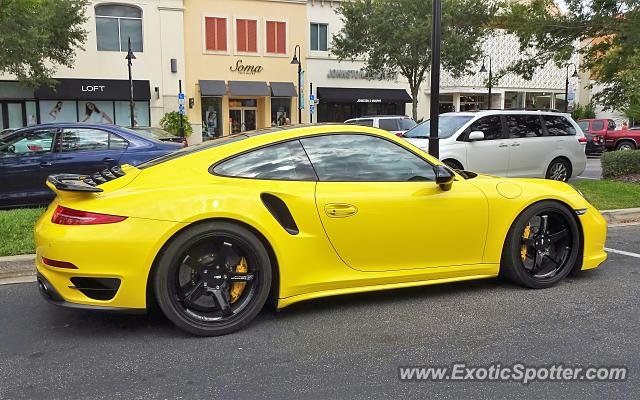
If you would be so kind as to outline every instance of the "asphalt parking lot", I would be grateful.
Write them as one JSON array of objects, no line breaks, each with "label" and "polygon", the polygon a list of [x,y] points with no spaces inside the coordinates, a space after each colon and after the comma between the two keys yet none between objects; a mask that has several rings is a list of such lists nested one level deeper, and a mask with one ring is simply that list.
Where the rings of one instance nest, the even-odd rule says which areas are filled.
[{"label": "asphalt parking lot", "polygon": [[[551,290],[526,290],[496,279],[330,298],[298,304],[276,314],[265,310],[246,330],[219,338],[199,338],[185,335],[161,316],[132,316],[63,309],[44,303],[33,283],[0,286],[0,399],[72,398],[243,398],[281,399],[286,398],[508,398],[640,398],[640,302],[640,259],[611,252],[609,260],[598,269],[569,278]],[[557,382],[535,382],[528,385],[512,382],[399,382],[398,367],[405,365],[445,365],[459,361],[482,366],[497,361],[504,365],[516,362],[538,365],[554,363],[589,365],[625,365],[630,371],[628,381],[615,383]],[[640,225],[611,228],[607,248],[640,253]]]},{"label": "asphalt parking lot", "polygon": [[587,156],[587,163],[585,171],[576,178],[591,179],[602,179],[602,171],[601,164],[599,156]]}]

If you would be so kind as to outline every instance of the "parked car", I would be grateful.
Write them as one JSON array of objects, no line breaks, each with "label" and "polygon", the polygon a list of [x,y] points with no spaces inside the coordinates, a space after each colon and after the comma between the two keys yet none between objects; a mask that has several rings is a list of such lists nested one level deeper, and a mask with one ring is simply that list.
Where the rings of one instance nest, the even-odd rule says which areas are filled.
[{"label": "parked car", "polygon": [[[439,116],[439,126],[440,160],[457,170],[466,169],[496,175],[514,177],[537,177],[565,181],[582,173],[586,166],[585,147],[587,140],[579,127],[568,114],[546,111],[486,110],[488,111],[448,113]],[[422,149],[428,149],[429,123],[428,119],[402,136],[411,143]]]},{"label": "parked car", "polygon": [[583,127],[584,132],[594,135],[598,135],[603,137],[605,146],[607,150],[634,150],[640,148],[640,130],[634,129],[628,129],[616,130],[616,126],[615,121],[608,119],[584,119],[577,122],[583,126],[587,126],[586,131]]},{"label": "parked car", "polygon": [[12,128],[8,128],[6,129],[0,130],[0,139],[5,136],[6,136],[10,133],[15,131],[17,129]]},{"label": "parked car", "polygon": [[162,141],[169,142],[184,144],[185,142],[181,137],[170,133],[160,128],[154,127],[135,127],[129,128],[135,132],[144,136]]},{"label": "parked car", "polygon": [[128,164],[135,165],[181,148],[182,144],[162,142],[136,133],[128,129],[112,125],[106,125],[75,123],[57,123],[29,127],[17,130],[0,139],[0,209],[47,204],[53,199],[54,193],[44,184],[48,175],[63,172],[70,172],[89,175],[120,164]]},{"label": "parked car", "polygon": [[[329,296],[501,276],[528,288],[543,289],[557,284],[572,271],[592,269],[605,261],[606,220],[579,192],[565,183],[536,179],[508,179],[454,172],[437,160],[390,133],[373,128],[344,125],[276,127],[212,140],[142,164],[115,170],[109,181],[102,183],[67,174],[49,176],[49,183],[59,194],[59,202],[48,210],[35,226],[37,285],[46,300],[59,305],[85,309],[142,312],[155,303],[175,325],[192,334],[215,336],[230,333],[246,327],[271,299],[278,310],[301,301]],[[82,329],[97,329],[90,320],[83,322]],[[60,313],[54,320],[74,317]]]},{"label": "parked car", "polygon": [[359,118],[349,119],[344,123],[379,128],[391,132],[397,136],[401,136],[406,132],[417,125],[413,119],[407,116],[365,116]]},{"label": "parked car", "polygon": [[587,140],[585,151],[587,155],[597,155],[602,153],[606,150],[605,143],[606,131],[604,135],[600,133],[592,133],[589,129],[590,125],[589,121],[585,120],[581,120],[577,122],[579,126],[582,130]]}]

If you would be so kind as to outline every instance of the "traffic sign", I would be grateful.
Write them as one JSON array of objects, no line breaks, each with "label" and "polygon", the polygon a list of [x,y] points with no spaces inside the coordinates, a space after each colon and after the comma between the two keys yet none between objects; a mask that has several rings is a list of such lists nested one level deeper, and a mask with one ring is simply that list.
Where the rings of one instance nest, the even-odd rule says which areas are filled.
[{"label": "traffic sign", "polygon": [[184,100],[185,98],[185,94],[183,93],[179,93],[178,95],[178,99],[180,100]]},{"label": "traffic sign", "polygon": [[315,99],[315,97],[312,93],[309,97],[310,101],[312,101],[312,103]]}]

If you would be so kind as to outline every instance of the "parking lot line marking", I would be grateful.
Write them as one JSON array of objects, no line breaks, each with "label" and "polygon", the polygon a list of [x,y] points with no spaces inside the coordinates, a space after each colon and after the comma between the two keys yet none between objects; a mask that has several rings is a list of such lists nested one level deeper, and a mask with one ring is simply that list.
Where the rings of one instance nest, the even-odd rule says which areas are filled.
[{"label": "parking lot line marking", "polygon": [[608,252],[624,255],[637,258],[640,258],[640,254],[619,250],[608,248],[605,247],[604,250]]}]

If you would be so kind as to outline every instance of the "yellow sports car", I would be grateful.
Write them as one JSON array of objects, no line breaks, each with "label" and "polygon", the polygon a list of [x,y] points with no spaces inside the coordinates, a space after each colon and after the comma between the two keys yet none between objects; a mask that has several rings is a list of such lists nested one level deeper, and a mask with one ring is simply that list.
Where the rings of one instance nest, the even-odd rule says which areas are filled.
[{"label": "yellow sports car", "polygon": [[396,136],[377,129],[350,125],[313,125],[261,130],[222,138],[177,151],[134,167],[128,165],[90,175],[50,175],[47,183],[58,195],[36,226],[38,284],[43,295],[52,302],[73,307],[112,310],[144,311],[154,299],[167,317],[183,330],[200,335],[219,335],[236,331],[249,323],[271,297],[279,309],[303,300],[342,294],[502,276],[529,288],[550,287],[574,270],[595,268],[605,260],[606,223],[598,211],[567,183],[536,179],[506,179],[453,170]]}]

